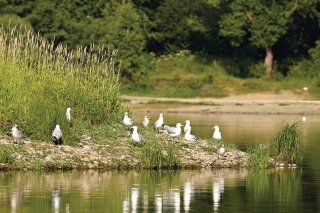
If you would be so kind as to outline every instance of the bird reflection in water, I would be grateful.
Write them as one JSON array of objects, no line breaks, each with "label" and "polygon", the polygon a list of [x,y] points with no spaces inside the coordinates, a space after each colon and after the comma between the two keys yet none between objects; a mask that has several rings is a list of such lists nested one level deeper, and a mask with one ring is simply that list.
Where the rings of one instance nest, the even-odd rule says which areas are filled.
[{"label": "bird reflection in water", "polygon": [[190,206],[191,200],[194,194],[194,188],[193,184],[189,181],[188,180],[185,184],[184,189],[184,196],[183,200],[184,204],[184,208],[185,212],[189,212],[190,210]]},{"label": "bird reflection in water", "polygon": [[54,209],[54,212],[57,213],[59,212],[61,201],[61,194],[60,189],[55,188],[54,190],[53,188],[52,195],[52,205]]},{"label": "bird reflection in water", "polygon": [[155,197],[155,212],[157,213],[161,213],[162,211],[162,196],[161,194],[157,194],[156,192]]},{"label": "bird reflection in water", "polygon": [[131,194],[128,194],[127,198],[123,201],[123,212],[133,212],[131,213],[137,212],[139,203],[139,188],[138,184],[135,184],[131,189]]},{"label": "bird reflection in water", "polygon": [[217,212],[219,208],[220,204],[221,196],[224,191],[224,178],[221,174],[215,177],[214,176],[213,187],[213,200],[214,212]]},{"label": "bird reflection in water", "polygon": [[19,191],[15,190],[14,190],[11,195],[10,204],[11,202],[11,213],[15,213],[17,209],[17,207],[19,204],[19,202],[20,204],[22,199],[22,195]]},{"label": "bird reflection in water", "polygon": [[139,192],[139,188],[136,186],[137,187],[133,187],[131,193],[131,204],[132,210],[131,212],[133,213],[137,212],[138,206]]}]

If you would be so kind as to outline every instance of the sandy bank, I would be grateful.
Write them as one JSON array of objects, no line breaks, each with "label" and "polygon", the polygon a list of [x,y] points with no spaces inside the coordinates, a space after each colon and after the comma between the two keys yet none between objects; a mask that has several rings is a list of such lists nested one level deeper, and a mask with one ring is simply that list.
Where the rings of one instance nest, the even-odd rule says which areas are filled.
[{"label": "sandy bank", "polygon": [[[220,99],[214,98],[192,98],[188,99],[178,98],[164,98],[146,97],[122,96],[123,100],[127,103],[130,108],[135,111],[157,112],[174,113],[211,113],[258,114],[288,114],[311,115],[315,115],[320,114],[320,100],[311,100],[307,94],[296,95],[288,91],[283,91],[279,93],[259,93],[242,95],[232,96]],[[175,104],[164,104],[169,101]],[[157,104],[150,104],[150,102],[157,102]]]}]

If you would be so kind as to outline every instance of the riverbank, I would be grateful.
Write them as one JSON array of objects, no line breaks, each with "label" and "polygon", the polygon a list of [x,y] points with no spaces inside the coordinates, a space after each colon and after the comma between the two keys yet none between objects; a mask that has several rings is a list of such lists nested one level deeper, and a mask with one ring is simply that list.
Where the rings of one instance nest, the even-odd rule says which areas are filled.
[{"label": "riverbank", "polygon": [[[138,126],[139,132],[147,141],[145,145],[141,147],[133,145],[130,133],[122,124],[118,123],[113,125],[103,125],[91,133],[83,131],[73,146],[65,144],[57,146],[50,142],[25,139],[24,145],[14,145],[12,137],[6,135],[0,136],[0,170],[81,170],[94,169],[99,170],[124,169],[195,168],[237,168],[246,167],[248,155],[244,152],[226,144],[226,154],[222,160],[216,153],[221,144],[211,138],[207,139],[201,139],[196,142],[187,141],[181,136],[173,141],[165,134],[156,134],[152,127],[144,128]],[[220,99],[203,98],[191,99],[179,99],[144,97],[121,96],[132,111],[151,111],[169,113],[266,113],[315,115],[320,114],[320,102],[315,100],[307,100],[302,96],[293,97],[291,93],[282,92],[273,97],[268,94],[244,96],[237,96]],[[106,131],[108,136],[101,135],[101,131]],[[275,166],[275,162],[270,161],[270,166]]]},{"label": "riverbank", "polygon": [[295,94],[290,91],[282,91],[278,93],[264,92],[266,93],[257,93],[242,95],[237,95],[219,99],[213,98],[194,98],[190,99],[174,98],[143,97],[127,96],[122,96],[123,99],[133,111],[146,112],[180,113],[194,113],[205,114],[207,113],[212,114],[216,113],[227,114],[288,114],[311,115],[320,115],[320,101],[311,99],[311,97],[306,93]]},{"label": "riverbank", "polygon": [[[82,136],[78,146],[61,145],[57,146],[52,143],[35,141],[26,139],[22,145],[14,145],[12,138],[6,135],[1,137],[0,142],[1,150],[0,157],[7,157],[7,162],[0,163],[0,170],[39,170],[43,171],[64,170],[75,170],[100,169],[104,170],[117,169],[138,169],[143,168],[142,156],[146,155],[144,147],[134,146],[129,135],[125,132],[126,136],[113,141],[112,144],[101,144],[90,136],[86,135]],[[145,146],[157,147],[156,153],[161,153],[164,168],[172,169],[166,164],[170,152],[173,150],[177,163],[172,168],[195,168],[237,168],[246,167],[247,155],[245,152],[227,146],[224,159],[219,158],[218,154],[216,154],[216,150],[221,146],[220,143],[213,140],[203,140],[201,139],[196,142],[187,141],[181,137],[174,140],[168,138],[167,134],[161,133],[155,134],[151,128],[140,131],[151,140],[146,142],[149,144]],[[173,144],[173,149],[167,147]],[[156,166],[147,169],[160,168]],[[156,141],[152,140],[151,137],[155,137]],[[150,158],[155,157],[150,155]]]}]

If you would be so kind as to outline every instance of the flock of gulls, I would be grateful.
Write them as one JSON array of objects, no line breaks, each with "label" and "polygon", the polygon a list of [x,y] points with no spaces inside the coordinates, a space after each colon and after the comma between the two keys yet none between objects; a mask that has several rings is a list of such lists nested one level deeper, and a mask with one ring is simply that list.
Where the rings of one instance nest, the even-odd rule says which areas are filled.
[{"label": "flock of gulls", "polygon": [[[155,121],[154,126],[154,130],[158,133],[164,133],[171,137],[171,138],[175,138],[181,135],[182,129],[181,129],[183,125],[181,123],[177,123],[175,127],[166,125],[164,123],[163,113],[160,113],[158,120]],[[145,143],[145,139],[138,133],[138,127],[128,115],[128,112],[125,112],[123,120],[123,123],[129,131],[131,127],[133,130],[131,137],[136,144],[141,145]],[[185,134],[184,136],[185,140],[190,141],[196,141],[200,138],[195,135],[191,134],[192,130],[190,120],[186,120],[183,130]],[[7,132],[11,134],[16,144],[21,144],[20,140],[25,137],[23,133],[19,130],[17,125],[15,125]],[[52,133],[52,137],[56,145],[62,144],[62,132],[58,123]],[[218,141],[222,140],[221,134],[217,125],[212,128],[214,129],[213,138]],[[142,124],[143,127],[148,127],[150,123],[151,118],[148,116],[144,116]],[[220,156],[224,156],[225,152],[225,148],[223,143],[220,148],[216,151]],[[71,119],[71,108],[67,108],[66,113],[66,118],[70,123]]]},{"label": "flock of gulls", "polygon": [[[166,125],[164,123],[163,113],[160,113],[158,120],[155,121],[154,126],[154,130],[158,133],[164,133],[168,135],[172,138],[175,138],[181,135],[182,130],[181,127],[184,126],[180,123],[177,123],[175,127]],[[128,116],[128,112],[125,112],[124,118],[123,119],[123,123],[128,129],[132,128],[133,132],[131,137],[134,142],[139,145],[141,145],[145,143],[145,139],[138,132],[138,128],[137,126],[132,119]],[[184,138],[188,141],[195,141],[200,140],[198,139],[200,138],[195,135],[191,134],[192,130],[190,122],[190,120],[186,120],[185,123],[186,123],[183,129],[184,133],[185,133]],[[218,126],[214,126],[213,129],[214,129],[213,138],[214,140],[221,141],[222,139],[221,133]],[[144,116],[144,118],[142,124],[143,127],[147,127],[150,123],[151,118],[148,116]],[[225,153],[225,148],[223,144],[222,144],[220,148],[216,151],[218,155],[223,157]]]},{"label": "flock of gulls", "polygon": [[[10,129],[9,129],[7,133],[12,135],[13,139],[15,144],[22,144],[22,142],[20,142],[20,140],[25,138],[24,134],[19,130],[18,131],[18,127],[16,124]],[[59,124],[57,124],[52,132],[52,137],[54,141],[55,144],[60,145],[62,142],[62,132]],[[67,108],[66,113],[66,118],[70,123],[71,119],[71,108]]]}]

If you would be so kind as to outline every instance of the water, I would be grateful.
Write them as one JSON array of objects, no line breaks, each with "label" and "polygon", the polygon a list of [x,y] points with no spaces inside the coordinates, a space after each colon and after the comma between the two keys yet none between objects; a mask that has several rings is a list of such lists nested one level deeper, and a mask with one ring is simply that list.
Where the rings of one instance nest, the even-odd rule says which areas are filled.
[{"label": "water", "polygon": [[[278,127],[284,121],[291,123],[297,120],[304,120],[302,128],[302,134],[305,140],[306,135],[319,129],[320,125],[320,121],[317,116],[303,117],[299,115],[267,115],[245,114],[201,114],[179,113],[172,113],[168,114],[164,114],[164,123],[170,126],[175,126],[178,122],[184,125],[186,120],[191,120],[192,133],[203,139],[213,138],[212,137],[214,131],[213,127],[218,124],[223,140],[223,141],[236,144],[239,149],[245,150],[248,145],[258,141],[259,141],[269,144]],[[149,115],[152,120],[150,123],[151,127],[159,117],[159,113],[141,113],[133,112],[132,119],[139,125],[141,125],[144,116]]]},{"label": "water", "polygon": [[[243,169],[211,169],[180,171],[112,171],[100,172],[96,171],[78,172],[62,172],[48,173],[26,172],[0,173],[0,212],[7,213],[37,213],[52,212],[56,213],[119,212],[229,212],[320,212],[320,166],[319,162],[320,158],[319,134],[320,122],[316,116],[307,117],[301,128],[303,136],[304,163],[295,169],[273,169],[256,171]],[[224,141],[235,143],[244,150],[248,143],[252,143],[256,140],[262,140],[268,143],[279,125],[284,120],[290,123],[303,117],[295,116],[265,115],[217,115],[165,114],[165,122],[172,124],[190,119],[193,129],[193,133],[205,138],[212,138],[213,125],[219,125]],[[144,115],[134,114],[133,119],[137,122]],[[154,122],[159,116],[150,114]]]}]

